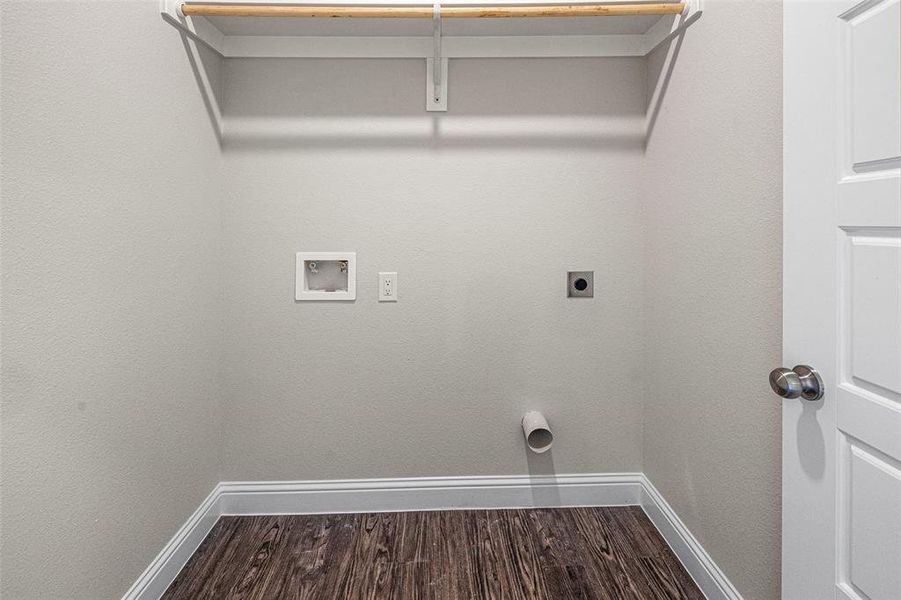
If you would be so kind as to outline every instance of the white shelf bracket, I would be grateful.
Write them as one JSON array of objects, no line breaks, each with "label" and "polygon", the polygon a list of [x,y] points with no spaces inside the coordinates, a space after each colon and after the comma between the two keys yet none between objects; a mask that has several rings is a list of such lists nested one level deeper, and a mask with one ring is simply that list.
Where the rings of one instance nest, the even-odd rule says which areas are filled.
[{"label": "white shelf bracket", "polygon": [[225,37],[222,33],[203,18],[197,19],[186,17],[181,10],[182,0],[160,0],[161,15],[163,19],[193,41],[204,45],[220,55],[224,56],[224,49]]},{"label": "white shelf bracket", "polygon": [[657,24],[645,33],[646,44],[645,49],[645,54],[649,54],[665,43],[669,42],[683,34],[687,28],[699,19],[703,12],[703,0],[686,0],[683,12],[672,20],[665,18],[660,19]]},{"label": "white shelf bracket", "polygon": [[442,56],[442,50],[441,11],[440,0],[435,0],[433,4],[433,58],[427,58],[426,89],[426,110],[430,112],[435,111],[447,111],[447,81],[448,59]]}]

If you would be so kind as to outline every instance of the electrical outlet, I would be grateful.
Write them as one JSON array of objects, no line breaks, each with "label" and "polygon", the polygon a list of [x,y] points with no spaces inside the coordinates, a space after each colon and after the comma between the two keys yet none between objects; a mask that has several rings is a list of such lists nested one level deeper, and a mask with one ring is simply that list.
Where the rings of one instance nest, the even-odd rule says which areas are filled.
[{"label": "electrical outlet", "polygon": [[379,272],[379,302],[396,302],[398,297],[397,294],[397,272]]},{"label": "electrical outlet", "polygon": [[593,298],[593,271],[570,271],[567,275],[567,297],[582,297]]}]

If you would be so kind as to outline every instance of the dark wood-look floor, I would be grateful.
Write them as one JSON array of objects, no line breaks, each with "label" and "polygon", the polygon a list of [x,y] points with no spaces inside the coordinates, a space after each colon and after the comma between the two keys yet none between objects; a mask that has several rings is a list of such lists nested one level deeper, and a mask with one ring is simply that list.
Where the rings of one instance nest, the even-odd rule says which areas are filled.
[{"label": "dark wood-look floor", "polygon": [[507,600],[576,598],[614,600],[700,599],[704,598],[642,510],[637,507],[455,511],[328,515],[223,517],[163,596],[164,600],[235,599],[273,600],[280,599],[427,599],[444,600],[499,599]]}]

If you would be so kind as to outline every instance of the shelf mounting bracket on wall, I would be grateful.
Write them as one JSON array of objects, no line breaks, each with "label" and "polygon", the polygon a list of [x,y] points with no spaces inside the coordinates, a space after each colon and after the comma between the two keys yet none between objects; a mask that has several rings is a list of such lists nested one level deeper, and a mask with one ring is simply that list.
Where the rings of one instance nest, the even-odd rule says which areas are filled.
[{"label": "shelf mounting bracket on wall", "polygon": [[433,4],[433,57],[426,59],[426,110],[430,112],[434,111],[447,112],[448,70],[448,59],[442,56],[442,29],[440,0],[435,0]]}]

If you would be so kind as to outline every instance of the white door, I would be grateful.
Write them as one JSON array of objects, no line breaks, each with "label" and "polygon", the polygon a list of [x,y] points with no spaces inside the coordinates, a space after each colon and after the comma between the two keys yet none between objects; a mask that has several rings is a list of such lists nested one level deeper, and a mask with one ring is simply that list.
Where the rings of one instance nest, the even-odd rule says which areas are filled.
[{"label": "white door", "polygon": [[[831,1],[788,0],[784,7],[784,366],[808,365],[819,371],[826,391],[822,399],[783,398],[783,599],[788,600],[901,600],[901,89],[901,0]],[[784,372],[775,383],[787,390],[804,381]],[[813,379],[807,387],[813,396]]]}]

